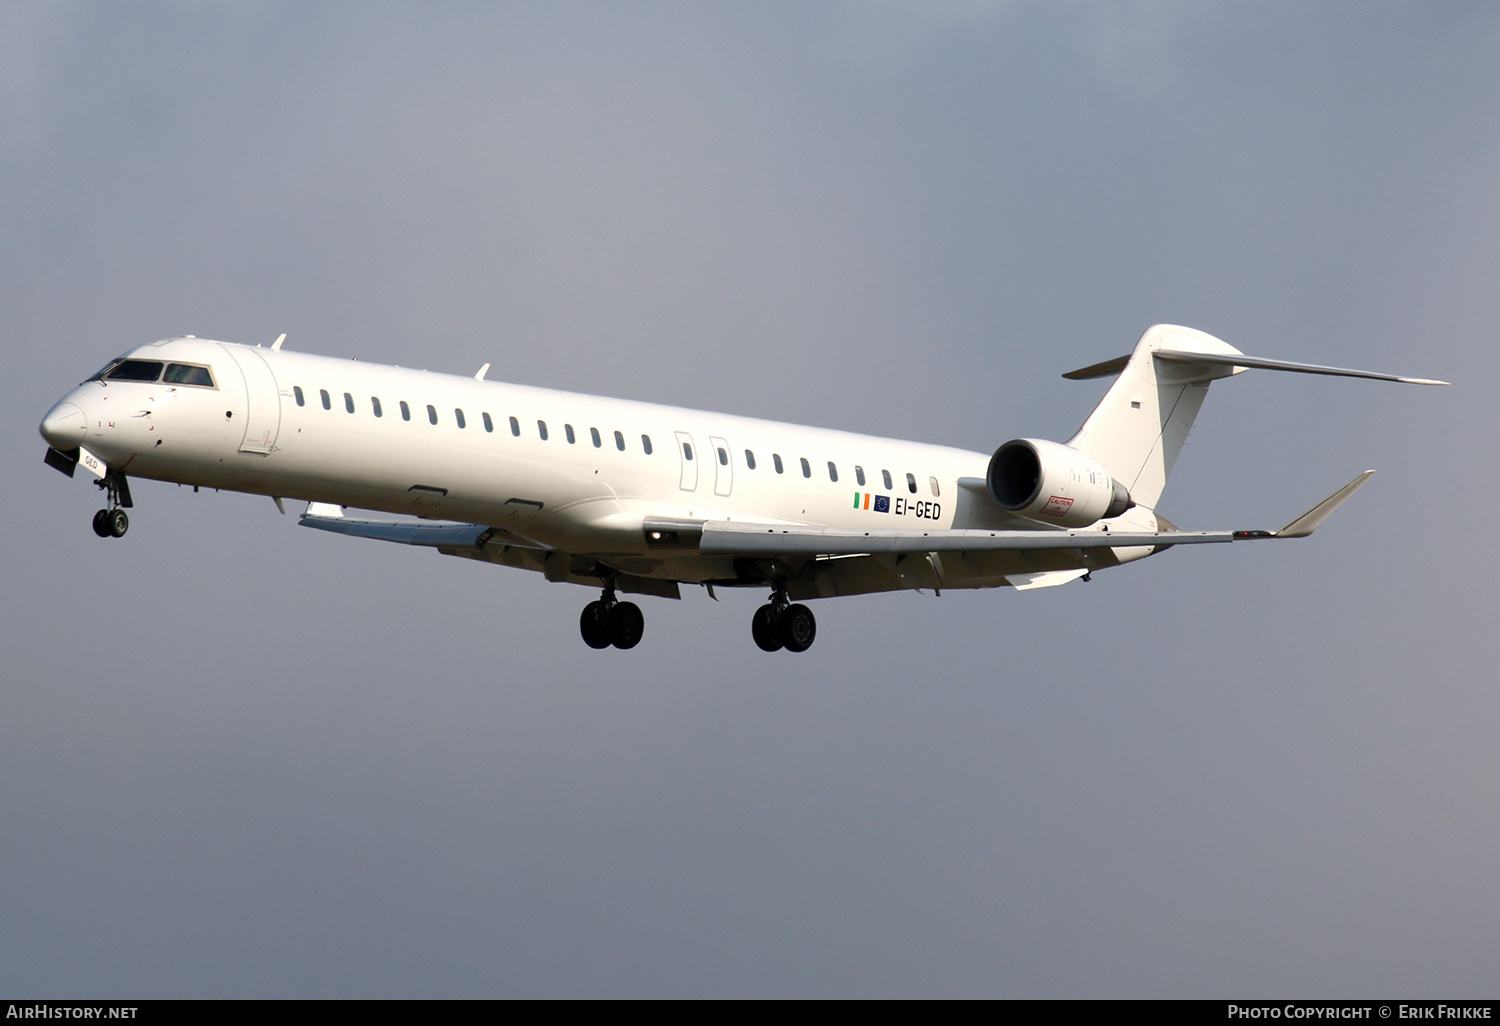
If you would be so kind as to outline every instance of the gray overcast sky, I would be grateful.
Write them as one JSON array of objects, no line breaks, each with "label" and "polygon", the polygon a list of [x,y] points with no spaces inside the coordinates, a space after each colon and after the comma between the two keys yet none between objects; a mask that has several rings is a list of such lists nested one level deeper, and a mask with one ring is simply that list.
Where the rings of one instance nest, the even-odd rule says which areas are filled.
[{"label": "gray overcast sky", "polygon": [[[1500,6],[1480,3],[128,4],[9,1],[0,8],[0,294],[4,331],[0,658],[0,992],[66,996],[900,995],[1493,997],[1500,949],[1500,700],[1494,650],[1497,558],[1479,530],[1500,502],[1493,456],[1500,235]],[[989,449],[1018,434],[1066,439],[1103,391],[1057,375],[1124,352],[1155,321],[1192,324],[1257,355],[1448,378],[1446,391],[1255,372],[1215,386],[1160,508],[1183,528],[1276,527],[1368,466],[1381,474],[1310,541],[1171,553],[1049,592],[878,596],[819,604],[819,643],[803,657],[762,656],[747,629],[760,592],[646,602],[646,641],[630,654],[586,650],[575,626],[588,592],[502,569],[298,529],[265,499],[139,483],[130,537],[102,543],[88,530],[95,490],[45,468],[36,425],[55,398],[121,350],[178,332],[289,348],[534,383]]]}]

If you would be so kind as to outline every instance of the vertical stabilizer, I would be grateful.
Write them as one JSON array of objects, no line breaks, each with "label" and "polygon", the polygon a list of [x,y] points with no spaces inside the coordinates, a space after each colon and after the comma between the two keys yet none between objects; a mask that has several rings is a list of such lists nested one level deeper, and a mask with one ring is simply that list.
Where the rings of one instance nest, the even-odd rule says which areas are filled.
[{"label": "vertical stabilizer", "polygon": [[[1158,350],[1221,356],[1243,354],[1223,341],[1193,328],[1158,324],[1145,332],[1114,383],[1068,445],[1093,457],[1127,488],[1136,504],[1154,509],[1213,379],[1237,373],[1242,369],[1231,365],[1158,360],[1151,355]],[[1100,364],[1100,371],[1112,365]],[[1090,376],[1078,371],[1074,376]]]}]

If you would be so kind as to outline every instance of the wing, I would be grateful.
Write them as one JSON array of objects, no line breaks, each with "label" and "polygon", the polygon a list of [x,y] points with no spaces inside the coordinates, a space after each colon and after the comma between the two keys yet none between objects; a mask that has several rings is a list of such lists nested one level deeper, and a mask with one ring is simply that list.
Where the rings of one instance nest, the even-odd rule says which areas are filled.
[{"label": "wing", "polygon": [[[987,553],[1017,557],[973,587],[1005,582],[1021,589],[1057,586],[1085,575],[1098,562],[1088,550],[1164,549],[1180,545],[1307,537],[1375,473],[1368,470],[1279,530],[1165,531],[1113,531],[1103,527],[1072,531],[1041,528],[1030,530],[844,529],[795,525],[646,517],[641,525],[649,563],[672,562],[677,573],[644,567],[638,557],[563,552],[492,526],[446,522],[346,519],[340,507],[313,503],[299,521],[300,525],[350,536],[434,548],[442,553],[541,572],[550,580],[597,586],[603,578],[615,579],[621,590],[677,598],[679,580],[734,582],[705,568],[738,566],[740,560],[854,569],[854,564],[880,562],[903,581],[910,575],[901,565],[909,556],[923,557],[940,581],[942,555],[981,557]],[[702,567],[706,574],[680,577]]]},{"label": "wing", "polygon": [[958,530],[874,529],[862,531],[735,522],[647,519],[646,532],[670,535],[676,544],[691,543],[690,535],[698,535],[697,550],[704,556],[899,555],[933,552],[1038,552],[1098,548],[1169,547],[1177,545],[1230,543],[1236,541],[1307,537],[1376,472],[1370,469],[1277,531],[1256,530],[1129,532],[1095,528],[1084,530]]}]

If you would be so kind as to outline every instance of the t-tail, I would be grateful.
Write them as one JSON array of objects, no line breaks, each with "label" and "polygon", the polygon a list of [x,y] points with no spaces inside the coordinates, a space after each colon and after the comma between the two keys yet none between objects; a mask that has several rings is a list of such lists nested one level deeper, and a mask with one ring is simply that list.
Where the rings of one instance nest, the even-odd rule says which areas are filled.
[{"label": "t-tail", "polygon": [[1212,381],[1255,368],[1436,385],[1446,382],[1252,357],[1204,331],[1173,325],[1155,325],[1146,331],[1131,354],[1064,374],[1065,378],[1080,380],[1118,374],[1116,380],[1077,433],[1065,444],[1097,461],[1127,491],[1133,504],[1154,510]]}]

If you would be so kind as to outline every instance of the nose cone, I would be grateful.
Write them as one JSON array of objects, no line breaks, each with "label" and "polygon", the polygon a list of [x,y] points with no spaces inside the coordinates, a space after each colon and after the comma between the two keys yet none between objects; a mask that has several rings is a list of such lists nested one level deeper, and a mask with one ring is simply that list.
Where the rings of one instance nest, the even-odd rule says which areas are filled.
[{"label": "nose cone", "polygon": [[80,407],[68,402],[59,402],[46,415],[40,425],[40,433],[56,449],[66,452],[78,448],[86,438],[86,416]]}]

